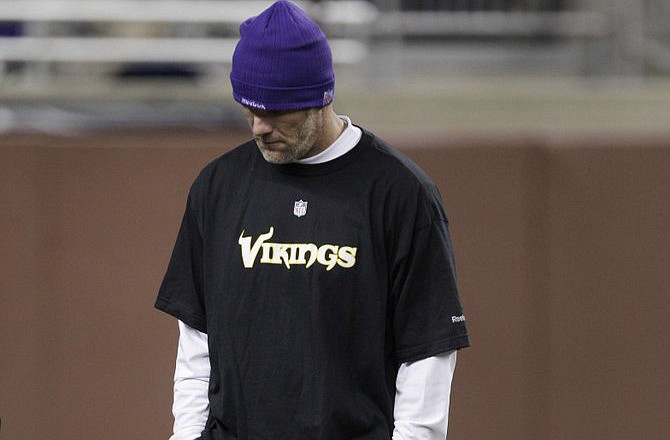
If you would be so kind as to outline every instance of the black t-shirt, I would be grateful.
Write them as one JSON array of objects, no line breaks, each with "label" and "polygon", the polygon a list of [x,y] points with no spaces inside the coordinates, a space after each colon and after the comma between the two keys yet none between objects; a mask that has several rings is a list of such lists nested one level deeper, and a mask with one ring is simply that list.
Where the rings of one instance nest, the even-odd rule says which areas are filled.
[{"label": "black t-shirt", "polygon": [[209,389],[210,415],[201,439],[280,440],[334,439],[389,440],[392,434],[395,382],[399,365],[469,345],[457,288],[447,219],[437,189],[417,166],[367,131],[354,149],[330,162],[311,165],[276,165],[265,162],[253,141],[245,143],[206,166],[192,186],[174,250],[155,306],[208,335],[211,368]]}]

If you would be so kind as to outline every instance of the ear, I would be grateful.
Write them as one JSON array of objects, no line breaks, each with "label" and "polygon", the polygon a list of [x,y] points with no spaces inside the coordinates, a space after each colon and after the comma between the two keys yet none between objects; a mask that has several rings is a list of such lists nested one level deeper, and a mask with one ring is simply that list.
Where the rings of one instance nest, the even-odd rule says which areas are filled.
[{"label": "ear", "polygon": [[317,108],[319,112],[320,116],[324,122],[325,122],[330,119],[334,118],[338,117],[337,116],[331,104],[328,105],[323,107]]}]

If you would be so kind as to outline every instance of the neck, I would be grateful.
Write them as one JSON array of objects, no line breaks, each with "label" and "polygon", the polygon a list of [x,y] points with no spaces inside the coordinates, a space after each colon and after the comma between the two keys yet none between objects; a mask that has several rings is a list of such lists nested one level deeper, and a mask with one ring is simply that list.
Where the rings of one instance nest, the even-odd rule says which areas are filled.
[{"label": "neck", "polygon": [[342,133],[346,127],[346,123],[336,115],[331,105],[321,108],[322,128],[322,134],[314,149],[311,153],[310,156],[318,154],[326,149],[335,142],[335,141]]}]

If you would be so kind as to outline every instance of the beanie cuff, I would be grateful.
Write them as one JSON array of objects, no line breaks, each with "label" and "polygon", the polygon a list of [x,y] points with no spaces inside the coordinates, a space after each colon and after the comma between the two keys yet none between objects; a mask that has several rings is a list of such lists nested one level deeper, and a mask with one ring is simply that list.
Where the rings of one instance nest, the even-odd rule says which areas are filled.
[{"label": "beanie cuff", "polygon": [[317,107],[323,107],[332,103],[334,99],[334,78],[326,82],[312,86],[290,87],[272,87],[250,84],[234,79],[231,74],[231,81],[233,92],[233,96],[236,101],[244,106],[264,110],[296,110]]}]

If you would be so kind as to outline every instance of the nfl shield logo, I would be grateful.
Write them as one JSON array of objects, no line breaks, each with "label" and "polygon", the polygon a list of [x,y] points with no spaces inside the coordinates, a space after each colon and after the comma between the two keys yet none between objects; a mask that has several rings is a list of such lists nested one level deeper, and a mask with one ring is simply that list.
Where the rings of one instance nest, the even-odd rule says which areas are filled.
[{"label": "nfl shield logo", "polygon": [[294,202],[294,215],[298,217],[302,217],[302,216],[306,215],[308,202],[306,201],[300,200]]},{"label": "nfl shield logo", "polygon": [[323,104],[324,106],[328,105],[332,103],[334,99],[334,90],[332,89],[324,92],[323,99]]}]

